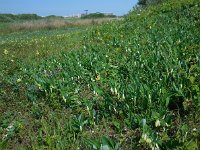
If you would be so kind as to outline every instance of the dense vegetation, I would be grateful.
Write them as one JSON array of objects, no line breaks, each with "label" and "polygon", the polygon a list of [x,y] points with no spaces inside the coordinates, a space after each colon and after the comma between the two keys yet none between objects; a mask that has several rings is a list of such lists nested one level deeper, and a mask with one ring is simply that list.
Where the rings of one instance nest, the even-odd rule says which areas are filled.
[{"label": "dense vegetation", "polygon": [[42,31],[58,30],[58,29],[61,30],[68,28],[79,28],[92,26],[96,26],[96,25],[105,23],[110,22],[116,19],[116,20],[120,20],[122,18],[101,18],[89,19],[71,18],[63,18],[56,16],[57,17],[49,16],[51,17],[46,17],[42,19],[36,20],[26,20],[14,22],[6,23],[0,23],[0,35],[4,35],[14,33],[26,32],[35,31]]},{"label": "dense vegetation", "polygon": [[137,4],[141,6],[155,5],[161,3],[168,1],[166,0],[138,0],[138,3]]},{"label": "dense vegetation", "polygon": [[169,0],[169,1],[155,6],[151,6],[142,11],[138,7],[129,13],[123,21],[116,21],[87,29],[82,28],[77,30],[71,29],[18,33],[0,36],[0,69],[0,100],[0,148],[5,149],[21,148],[34,149],[99,149],[103,150],[116,149],[199,149],[200,143],[200,108],[200,36],[200,18],[199,14],[200,8],[199,0],[181,0],[177,1]]},{"label": "dense vegetation", "polygon": [[43,18],[42,17],[35,14],[21,14],[17,15],[13,14],[0,14],[0,22],[12,22],[24,20],[35,20]]},{"label": "dense vegetation", "polygon": [[113,18],[117,16],[110,14],[111,15],[107,15],[103,13],[89,13],[91,14],[84,15],[80,18],[85,19],[89,19],[102,18]]}]

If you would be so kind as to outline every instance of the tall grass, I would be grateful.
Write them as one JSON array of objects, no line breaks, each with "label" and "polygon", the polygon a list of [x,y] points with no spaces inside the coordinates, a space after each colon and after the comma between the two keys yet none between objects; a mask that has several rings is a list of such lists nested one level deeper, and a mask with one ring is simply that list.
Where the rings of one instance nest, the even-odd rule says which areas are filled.
[{"label": "tall grass", "polygon": [[43,19],[41,20],[34,20],[22,22],[13,23],[10,25],[10,29],[13,31],[27,30],[28,31],[39,30],[48,29],[52,29],[72,26],[75,25],[62,19]]},{"label": "tall grass", "polygon": [[120,20],[116,18],[109,18],[91,19],[73,19],[55,18],[51,18],[49,19],[32,20],[26,21],[21,21],[10,23],[1,23],[2,28],[0,28],[1,33],[0,34],[5,34],[15,32],[26,31],[45,30],[57,29],[61,28],[76,27],[80,27],[96,25],[101,24],[115,20]]}]

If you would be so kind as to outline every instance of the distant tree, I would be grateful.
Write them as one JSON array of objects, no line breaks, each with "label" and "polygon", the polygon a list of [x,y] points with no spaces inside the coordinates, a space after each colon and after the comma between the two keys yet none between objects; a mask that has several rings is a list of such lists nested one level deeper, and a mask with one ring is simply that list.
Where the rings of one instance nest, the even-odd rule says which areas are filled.
[{"label": "distant tree", "polygon": [[142,6],[147,5],[147,0],[139,0],[137,4],[140,5],[144,5]]},{"label": "distant tree", "polygon": [[62,16],[50,15],[48,16],[47,16],[44,18],[51,19],[61,19],[65,17]]},{"label": "distant tree", "polygon": [[148,3],[151,4],[158,4],[167,0],[148,0]]},{"label": "distant tree", "polygon": [[111,17],[112,18],[116,17],[116,16],[112,14],[107,14],[98,12],[96,13],[91,13],[87,15],[84,15],[80,18],[85,19],[89,19],[102,18],[107,18]]},{"label": "distant tree", "polygon": [[141,6],[152,5],[153,4],[157,4],[162,2],[166,0],[138,0],[138,3],[137,4]]},{"label": "distant tree", "polygon": [[20,14],[16,15],[12,14],[0,14],[0,22],[12,22],[22,20],[35,20],[43,18],[35,14]]},{"label": "distant tree", "polygon": [[36,14],[20,14],[15,16],[18,18],[16,19],[21,20],[34,20],[41,19],[41,17]]}]

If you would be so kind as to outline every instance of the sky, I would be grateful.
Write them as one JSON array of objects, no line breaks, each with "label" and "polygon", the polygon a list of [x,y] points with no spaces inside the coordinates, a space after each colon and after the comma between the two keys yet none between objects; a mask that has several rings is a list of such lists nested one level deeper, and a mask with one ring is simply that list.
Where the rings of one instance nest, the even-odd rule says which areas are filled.
[{"label": "sky", "polygon": [[88,10],[88,13],[101,12],[109,13],[113,13],[116,15],[123,15],[127,13],[128,13],[137,2],[137,0],[0,0],[0,13],[11,13],[16,14],[29,13],[33,13],[37,14],[41,16],[54,15],[66,16],[70,15],[74,15],[82,13],[84,13],[84,10]]}]

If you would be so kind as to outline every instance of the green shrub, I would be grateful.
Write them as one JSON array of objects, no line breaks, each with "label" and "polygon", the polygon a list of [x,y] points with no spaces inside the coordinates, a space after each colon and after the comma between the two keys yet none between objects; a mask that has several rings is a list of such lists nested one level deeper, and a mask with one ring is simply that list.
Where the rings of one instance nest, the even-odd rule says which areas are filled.
[{"label": "green shrub", "polygon": [[91,13],[87,15],[84,15],[80,18],[85,19],[90,19],[103,18],[116,17],[115,15],[106,15],[103,13]]},{"label": "green shrub", "polygon": [[21,14],[17,15],[11,14],[0,14],[0,22],[11,22],[23,20],[35,20],[43,18],[35,14]]}]

